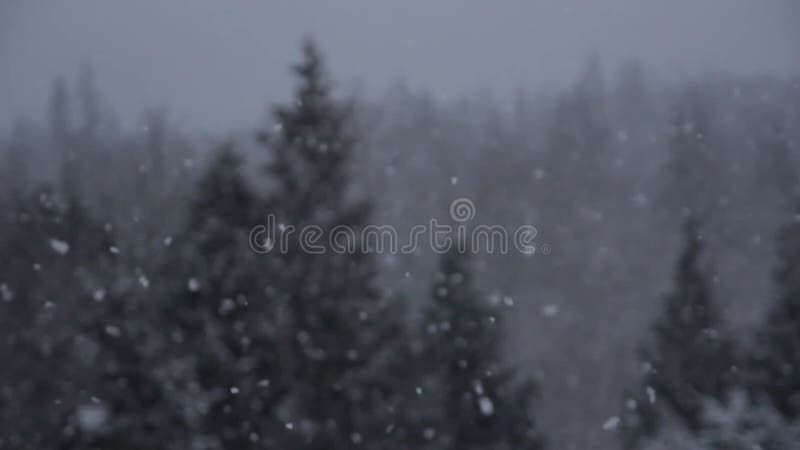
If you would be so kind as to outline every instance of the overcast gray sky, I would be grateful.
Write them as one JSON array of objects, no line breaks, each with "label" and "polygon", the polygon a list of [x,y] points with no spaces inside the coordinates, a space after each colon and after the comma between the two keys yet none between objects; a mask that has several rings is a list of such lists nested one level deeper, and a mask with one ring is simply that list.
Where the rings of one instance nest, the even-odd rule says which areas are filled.
[{"label": "overcast gray sky", "polygon": [[216,131],[251,126],[264,115],[266,102],[285,99],[289,83],[287,64],[297,57],[299,37],[312,33],[326,51],[336,78],[345,86],[361,86],[369,93],[377,93],[396,80],[405,80],[411,87],[424,87],[438,94],[451,96],[484,88],[501,97],[520,87],[534,88],[572,78],[588,55],[597,52],[609,67],[635,55],[666,77],[717,68],[738,73],[769,72],[784,75],[800,72],[800,2],[793,0],[407,0],[276,1],[251,0],[0,0],[0,128],[5,129],[20,112],[35,117],[41,114],[54,76],[61,74],[73,76],[81,59],[94,64],[101,92],[123,119],[130,120],[147,106],[164,105],[186,126]]}]

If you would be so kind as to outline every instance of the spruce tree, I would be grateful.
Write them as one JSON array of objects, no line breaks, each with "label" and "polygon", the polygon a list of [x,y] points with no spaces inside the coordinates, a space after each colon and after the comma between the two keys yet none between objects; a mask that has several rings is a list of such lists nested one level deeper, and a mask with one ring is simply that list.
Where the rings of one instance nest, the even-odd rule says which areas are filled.
[{"label": "spruce tree", "polygon": [[670,156],[667,166],[668,172],[667,176],[668,184],[662,195],[670,214],[676,211],[688,212],[696,217],[709,217],[717,208],[722,170],[719,162],[715,157],[716,143],[709,103],[699,88],[691,88],[680,94],[679,99],[672,107],[671,132],[668,137]]},{"label": "spruce tree", "polygon": [[81,426],[79,415],[70,419],[73,432],[62,440],[63,448],[95,447],[128,449],[161,447],[173,449],[275,448],[273,435],[281,425],[272,420],[272,408],[279,393],[274,390],[277,368],[274,345],[276,328],[273,305],[265,295],[255,254],[248,245],[248,230],[255,220],[256,199],[241,172],[241,161],[230,145],[216,151],[196,187],[196,192],[190,204],[185,229],[163,248],[167,255],[153,275],[135,268],[135,289],[120,293],[106,292],[102,316],[87,316],[81,321],[86,334],[96,343],[95,360],[101,363],[92,378],[92,392],[103,402],[98,405],[80,405],[79,413],[101,415],[106,419],[92,427]]},{"label": "spruce tree", "polygon": [[274,304],[264,291],[266,283],[260,273],[258,257],[249,246],[249,229],[255,225],[257,201],[242,173],[242,162],[230,146],[224,146],[215,155],[198,184],[194,198],[191,203],[185,233],[177,238],[175,258],[161,271],[169,280],[169,301],[158,314],[171,339],[165,355],[160,356],[158,372],[167,395],[168,408],[181,413],[181,425],[186,432],[177,445],[207,448],[273,448],[270,441],[278,425],[270,418],[276,392],[271,383],[276,382],[277,365],[275,343],[277,329]]},{"label": "spruce tree", "polygon": [[787,450],[795,448],[800,440],[800,423],[789,421],[770,405],[753,403],[747,394],[740,390],[733,390],[725,403],[711,399],[705,399],[703,409],[703,428],[699,433],[691,434],[683,430],[674,430],[670,433],[663,433],[655,439],[648,441],[642,450],[755,450]]},{"label": "spruce tree", "polygon": [[423,433],[435,442],[432,448],[465,449],[543,449],[543,441],[531,415],[532,400],[536,392],[536,385],[531,379],[519,384],[515,379],[515,370],[502,363],[502,313],[499,305],[493,305],[474,287],[467,253],[452,249],[442,257],[433,288],[431,305],[427,308],[423,323],[424,348],[426,375],[422,383],[425,394],[434,397],[438,403],[428,418]]},{"label": "spruce tree", "polygon": [[107,249],[110,237],[106,230],[75,197],[63,195],[45,186],[24,199],[16,199],[14,206],[4,214],[1,233],[0,252],[5,256],[0,266],[0,345],[5,355],[16,355],[13,364],[5,364],[0,371],[0,401],[7,406],[0,414],[0,436],[4,445],[15,448],[52,448],[71,437],[78,408],[93,395],[90,380],[96,379],[97,369],[90,364],[97,343],[85,333],[84,325],[88,317],[99,317],[102,307],[94,299],[94,291],[107,281],[105,270],[111,259]]},{"label": "spruce tree", "polygon": [[[335,226],[346,226],[357,238],[365,225],[370,209],[367,202],[353,201],[348,181],[348,167],[356,144],[348,104],[333,99],[320,54],[310,41],[303,46],[303,60],[293,68],[299,82],[293,103],[275,108],[273,133],[261,135],[270,152],[268,171],[273,187],[266,209],[276,216],[276,223],[294,227],[297,231],[285,238],[286,248],[273,248],[271,270],[267,277],[271,282],[271,292],[286,308],[288,324],[286,353],[281,353],[281,361],[286,363],[289,396],[277,411],[287,430],[283,448],[350,449],[360,445],[366,448],[389,448],[396,419],[395,404],[400,393],[388,368],[394,363],[392,349],[403,333],[401,305],[381,292],[375,282],[376,262],[362,241],[355,239],[353,251],[337,252],[331,248],[328,236]],[[316,244],[323,252],[310,251],[302,246],[299,232],[308,226],[317,226],[324,236]]]},{"label": "spruce tree", "polygon": [[642,437],[657,434],[665,412],[670,414],[692,434],[702,429],[702,404],[705,397],[723,402],[734,380],[733,345],[723,330],[721,314],[714,300],[707,276],[701,268],[703,242],[695,221],[689,216],[684,225],[685,247],[676,266],[673,292],[665,297],[662,315],[654,323],[652,340],[641,350],[641,366],[644,374],[641,391],[626,402],[623,427],[623,440],[626,447],[635,448]]},{"label": "spruce tree", "polygon": [[780,413],[788,419],[797,419],[800,415],[800,223],[796,214],[793,220],[784,226],[778,235],[777,255],[778,260],[774,275],[774,280],[777,291],[777,299],[769,310],[766,322],[758,332],[756,351],[752,359],[752,368],[755,375],[754,385],[757,391],[764,394]]},{"label": "spruce tree", "polygon": [[19,119],[14,125],[9,142],[0,149],[0,203],[6,210],[10,210],[15,202],[21,198],[30,187],[30,170],[28,158],[32,147],[31,142],[31,133],[26,123]]},{"label": "spruce tree", "polygon": [[781,207],[786,207],[798,193],[798,181],[795,160],[792,150],[791,140],[786,136],[786,131],[781,124],[783,118],[780,116],[775,118],[770,117],[770,125],[764,126],[767,130],[762,131],[758,142],[759,154],[756,170],[756,181],[758,185],[764,187],[769,195],[776,197]]}]

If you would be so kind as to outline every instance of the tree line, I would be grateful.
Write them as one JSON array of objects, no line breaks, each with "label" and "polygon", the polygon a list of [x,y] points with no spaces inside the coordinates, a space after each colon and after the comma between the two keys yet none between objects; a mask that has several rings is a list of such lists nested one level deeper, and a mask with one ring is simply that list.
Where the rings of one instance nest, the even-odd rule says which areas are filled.
[{"label": "tree line", "polygon": [[[727,79],[686,84],[658,96],[638,65],[627,66],[613,89],[594,60],[575,84],[557,95],[519,98],[511,113],[467,102],[446,110],[422,96],[404,95],[391,108],[336,99],[318,51],[309,43],[294,70],[298,84],[291,102],[274,108],[270,121],[254,139],[224,141],[206,155],[194,151],[205,144],[178,132],[158,109],[147,113],[136,136],[121,136],[94,90],[91,69],[84,67],[74,90],[58,80],[51,96],[47,136],[21,121],[6,140],[0,197],[4,209],[0,235],[0,343],[6,363],[0,369],[0,448],[350,448],[513,449],[597,445],[610,438],[625,449],[698,448],[791,448],[797,441],[800,341],[797,291],[798,240],[796,159],[800,84],[763,79],[751,82]],[[377,217],[403,226],[413,205],[426,218],[458,193],[477,200],[478,214],[501,224],[536,223],[555,247],[549,258],[471,256],[455,251],[428,262],[422,257],[390,263],[365,247],[351,254],[308,255],[293,241],[285,253],[258,254],[249,249],[248,233],[270,211],[284,224],[361,229]],[[772,257],[774,299],[752,333],[730,318],[738,288],[754,281]],[[653,312],[645,306],[671,258],[661,258],[656,243],[682,223],[680,248],[670,288]],[[534,316],[518,300],[511,315],[504,295],[533,298]],[[545,360],[543,372],[513,361],[531,356]],[[777,228],[777,255],[760,242]],[[627,347],[637,347],[635,369],[627,371]],[[605,379],[598,395],[586,388]],[[481,286],[503,286],[486,293]]]},{"label": "tree line", "polygon": [[[454,252],[444,256],[433,277],[430,299],[420,323],[410,326],[405,299],[382,288],[376,281],[375,256],[365,247],[352,254],[307,255],[294,240],[286,252],[260,256],[249,248],[249,230],[270,210],[284,223],[314,224],[325,229],[344,224],[357,229],[368,224],[371,202],[350,196],[349,167],[356,138],[347,104],[333,98],[319,52],[310,42],[303,47],[303,60],[292,68],[299,83],[292,102],[273,109],[277,126],[258,136],[270,158],[263,171],[272,185],[261,194],[243,172],[242,159],[231,144],[217,149],[190,193],[185,219],[173,235],[159,239],[145,227],[132,241],[117,240],[117,229],[86,204],[75,178],[92,174],[67,147],[57,184],[7,199],[2,230],[2,345],[6,363],[0,371],[2,405],[0,447],[48,449],[87,448],[172,448],[176,449],[285,448],[541,448],[541,436],[529,409],[537,387],[502,359],[502,305],[491,305],[472,283],[467,255]],[[64,124],[54,129],[63,143],[83,137]],[[63,90],[58,92],[55,112],[64,104]]]}]

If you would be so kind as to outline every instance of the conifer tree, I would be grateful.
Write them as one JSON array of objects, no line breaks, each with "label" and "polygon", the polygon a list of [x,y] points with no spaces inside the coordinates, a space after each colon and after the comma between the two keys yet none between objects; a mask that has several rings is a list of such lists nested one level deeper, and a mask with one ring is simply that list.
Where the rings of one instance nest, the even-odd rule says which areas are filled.
[{"label": "conifer tree", "polygon": [[80,184],[82,180],[80,163],[81,159],[76,144],[75,133],[72,122],[70,96],[64,80],[59,78],[54,84],[50,99],[49,109],[50,131],[53,143],[60,153],[59,187],[65,196],[75,196],[81,189]]},{"label": "conifer tree", "polygon": [[171,337],[171,344],[159,363],[170,409],[182,413],[182,425],[186,431],[184,446],[208,448],[272,448],[270,442],[276,425],[271,416],[275,393],[272,383],[276,381],[277,364],[275,346],[276,322],[274,305],[264,292],[266,283],[259,272],[257,256],[249,246],[248,234],[256,219],[256,199],[242,173],[241,161],[229,145],[217,152],[198,184],[196,193],[191,203],[186,231],[176,244],[178,254],[162,272],[170,281],[168,303],[159,314]]},{"label": "conifer tree", "polygon": [[[273,436],[277,428],[284,428],[272,419],[272,408],[279,393],[274,390],[277,369],[274,348],[276,329],[273,305],[263,292],[256,256],[248,246],[248,228],[254,224],[256,200],[241,172],[241,161],[230,146],[224,146],[215,153],[197,186],[184,231],[163,249],[169,253],[155,278],[141,271],[135,281],[140,292],[106,293],[102,314],[88,316],[80,321],[84,333],[95,343],[95,360],[102,363],[89,379],[92,391],[103,403],[78,405],[77,413],[66,418],[70,434],[62,439],[63,448],[95,447],[128,449],[160,447],[174,449],[276,448]],[[93,414],[104,419],[94,424],[81,424],[81,415]]]},{"label": "conifer tree", "polygon": [[766,322],[761,328],[757,336],[757,347],[752,359],[752,368],[755,375],[754,385],[757,391],[764,394],[779,412],[788,419],[794,420],[800,418],[800,223],[796,214],[792,221],[785,225],[778,235],[777,246],[778,263],[773,277],[777,291],[777,299],[769,310]]},{"label": "conifer tree", "polygon": [[[352,200],[348,180],[348,166],[356,144],[348,105],[333,98],[320,54],[312,42],[306,42],[303,48],[303,60],[293,68],[299,82],[293,103],[275,108],[273,132],[262,139],[270,151],[269,175],[274,188],[267,203],[267,210],[276,216],[276,223],[293,227],[298,231],[287,236],[285,249],[273,248],[273,269],[268,275],[274,295],[286,308],[288,323],[288,350],[280,359],[286,362],[290,395],[279,410],[279,415],[286,425],[288,439],[283,448],[348,449],[361,445],[367,448],[388,448],[396,418],[394,404],[399,393],[388,368],[392,362],[392,343],[397,342],[403,331],[401,305],[381,292],[375,282],[376,262],[362,241],[354,239],[352,251],[340,252],[332,250],[328,237],[335,226],[347,226],[353,237],[359,237],[369,215],[369,204]],[[314,243],[314,250],[302,245],[299,232],[308,226],[319,227],[323,237]]]},{"label": "conifer tree", "polygon": [[788,139],[782,122],[783,118],[779,116],[775,118],[770,117],[770,124],[766,126],[758,142],[759,154],[758,165],[756,169],[756,181],[766,188],[768,194],[776,196],[781,207],[785,207],[798,193],[798,182],[796,166],[790,139]]},{"label": "conifer tree", "polygon": [[734,379],[733,345],[723,330],[721,313],[714,301],[708,279],[701,266],[703,240],[693,219],[689,217],[684,225],[685,247],[677,263],[673,291],[665,297],[662,315],[655,320],[652,339],[641,351],[642,368],[644,372],[641,393],[627,401],[623,427],[623,441],[627,448],[636,448],[641,437],[657,433],[664,413],[670,414],[692,434],[702,429],[702,403],[705,397],[724,402]]},{"label": "conifer tree", "polygon": [[453,249],[442,257],[433,288],[432,303],[427,309],[423,324],[425,365],[430,372],[423,384],[439,402],[428,422],[428,436],[435,441],[433,448],[464,449],[543,449],[543,441],[531,415],[532,400],[537,388],[532,379],[520,384],[515,381],[515,371],[502,363],[502,315],[498,305],[490,305],[473,284],[468,254]]},{"label": "conifer tree", "polygon": [[9,142],[0,151],[0,197],[0,204],[8,209],[12,208],[14,203],[24,196],[29,188],[30,179],[29,155],[31,148],[31,136],[27,124],[21,120],[17,120],[14,125]]},{"label": "conifer tree", "polygon": [[689,209],[693,215],[708,214],[712,204],[714,192],[712,184],[715,180],[714,176],[718,175],[713,156],[710,113],[699,91],[692,89],[683,94],[673,108],[671,124],[672,132],[669,137],[670,157],[668,167],[670,171],[669,202],[680,202],[680,207]]},{"label": "conifer tree", "polygon": [[788,420],[769,405],[753,403],[745,392],[734,389],[725,403],[710,399],[705,399],[703,407],[703,429],[698,433],[692,434],[680,429],[674,430],[670,433],[664,433],[644,445],[643,450],[750,450],[754,449],[775,450],[788,450],[796,447],[800,439],[800,424]]},{"label": "conifer tree", "polygon": [[[96,343],[83,334],[82,321],[87,317],[96,317],[101,307],[94,300],[93,293],[98,285],[104,282],[103,271],[109,261],[107,232],[75,198],[44,187],[25,198],[17,200],[3,218],[0,254],[11,255],[0,263],[0,344],[5,355],[18,355],[13,364],[6,364],[0,371],[0,399],[5,406],[0,417],[0,434],[10,447],[50,448],[68,437],[72,432],[69,423],[80,403],[89,400],[90,392],[86,383],[97,371],[88,364]],[[26,408],[42,412],[36,417],[24,412]]]}]

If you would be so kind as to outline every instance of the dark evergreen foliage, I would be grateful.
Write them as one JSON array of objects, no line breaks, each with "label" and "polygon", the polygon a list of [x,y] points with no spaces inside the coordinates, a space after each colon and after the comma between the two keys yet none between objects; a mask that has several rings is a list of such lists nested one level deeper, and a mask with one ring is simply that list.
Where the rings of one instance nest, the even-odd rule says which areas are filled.
[{"label": "dark evergreen foliage", "polygon": [[[571,89],[534,98],[521,93],[508,108],[481,101],[452,102],[400,92],[382,104],[353,104],[336,96],[317,47],[308,42],[293,73],[299,83],[290,102],[276,108],[258,147],[233,141],[207,153],[202,140],[183,139],[161,111],[149,112],[133,130],[116,128],[95,91],[92,71],[84,65],[77,83],[55,82],[46,124],[22,120],[0,143],[0,381],[0,449],[313,449],[538,450],[544,447],[544,427],[553,448],[609,448],[620,425],[626,449],[793,448],[800,421],[800,222],[794,218],[778,235],[776,298],[757,334],[742,388],[732,343],[715,300],[723,299],[732,312],[758,313],[768,246],[759,245],[797,192],[795,169],[800,103],[797,80],[712,78],[661,92],[636,66],[611,85],[595,60]],[[504,226],[536,223],[553,254],[477,256],[486,269],[476,281],[468,254],[456,250],[441,257],[431,293],[424,281],[435,256],[423,251],[413,255],[382,255],[360,235],[371,222],[398,225],[398,231],[437,217],[456,194],[480,201],[478,219]],[[685,226],[685,247],[675,268],[674,284],[641,349],[638,373],[629,366],[641,328],[663,275],[664,236],[678,211],[703,220],[704,234],[691,219]],[[252,229],[274,214],[274,247],[266,253],[251,248]],[[481,294],[485,284],[517,296],[519,321],[511,320],[504,302]],[[345,252],[331,248],[330,234],[345,225],[352,234],[354,247]],[[509,365],[504,354],[511,350],[515,359],[542,361],[541,377],[532,377],[533,367]],[[720,276],[712,279],[702,266],[706,249],[715,256]],[[318,227],[320,238],[311,244],[298,233],[308,226]],[[609,417],[622,390],[627,390],[620,417]],[[750,317],[730,316],[741,331]]]},{"label": "dark evergreen foliage", "polygon": [[502,363],[502,307],[500,303],[493,305],[475,287],[469,265],[469,253],[454,248],[442,257],[440,266],[435,276],[431,304],[427,307],[423,323],[423,347],[426,358],[420,366],[429,370],[424,380],[425,394],[440,402],[434,410],[435,415],[429,419],[430,438],[436,442],[433,448],[464,449],[543,449],[542,437],[533,420],[532,409],[537,387],[533,380],[524,380],[520,383],[514,370]]},{"label": "dark evergreen foliage", "polygon": [[777,241],[778,263],[773,275],[778,298],[771,306],[765,322],[761,327],[757,336],[757,345],[752,359],[753,385],[758,393],[764,394],[775,407],[786,419],[795,420],[800,416],[800,223],[796,214],[780,231]]},{"label": "dark evergreen foliage", "polygon": [[635,447],[640,437],[654,435],[667,414],[693,433],[699,432],[703,424],[702,410],[704,399],[709,398],[724,402],[735,380],[736,371],[733,344],[724,327],[720,310],[714,300],[708,277],[702,266],[703,236],[690,216],[684,224],[685,247],[676,265],[673,291],[664,298],[663,311],[654,323],[652,340],[642,348],[641,357],[643,376],[641,393],[629,399],[624,415],[623,440],[627,447]]},{"label": "dark evergreen foliage", "polygon": [[318,226],[323,237],[315,244],[322,250],[318,253],[303,247],[298,233],[288,236],[286,251],[270,254],[274,259],[268,277],[272,294],[284,304],[287,312],[286,351],[282,355],[289,394],[277,413],[293,433],[284,448],[344,449],[359,445],[384,449],[393,438],[390,432],[396,419],[393,404],[400,393],[391,383],[392,343],[402,338],[404,317],[401,304],[381,292],[375,280],[376,262],[359,240],[353,252],[335,252],[327,239],[333,227],[346,226],[358,237],[370,212],[367,203],[351,200],[348,188],[348,171],[355,143],[348,106],[332,98],[329,83],[318,50],[308,41],[303,48],[303,60],[293,68],[299,82],[293,103],[275,109],[275,133],[264,137],[271,158],[268,171],[275,186],[267,202],[267,211],[276,215],[277,223],[292,226],[299,230],[308,225]]}]

